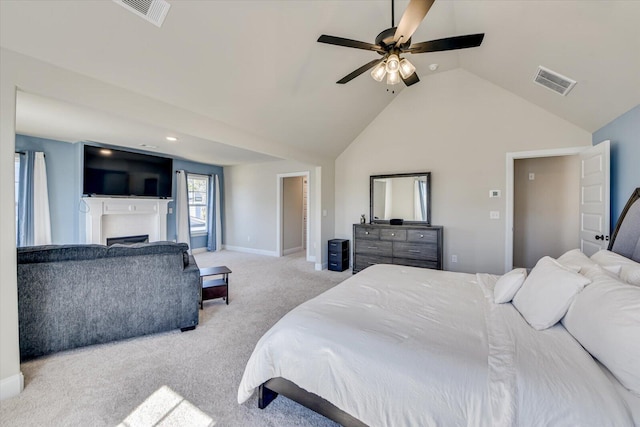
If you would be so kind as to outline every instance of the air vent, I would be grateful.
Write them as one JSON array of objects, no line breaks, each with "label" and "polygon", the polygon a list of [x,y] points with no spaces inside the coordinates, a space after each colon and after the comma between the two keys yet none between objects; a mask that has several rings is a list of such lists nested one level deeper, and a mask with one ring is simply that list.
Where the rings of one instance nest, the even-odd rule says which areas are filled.
[{"label": "air vent", "polygon": [[576,81],[553,71],[541,66],[540,65],[534,78],[534,82],[551,90],[565,97],[575,85]]},{"label": "air vent", "polygon": [[112,0],[116,3],[122,6],[128,10],[159,27],[161,26],[168,12],[170,5],[167,1],[163,0]]}]

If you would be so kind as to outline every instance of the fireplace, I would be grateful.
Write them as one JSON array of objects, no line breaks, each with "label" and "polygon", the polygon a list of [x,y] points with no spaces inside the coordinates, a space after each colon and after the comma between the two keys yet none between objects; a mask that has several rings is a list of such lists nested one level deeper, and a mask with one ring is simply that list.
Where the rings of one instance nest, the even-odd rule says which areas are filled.
[{"label": "fireplace", "polygon": [[148,242],[167,241],[167,223],[168,205],[171,199],[133,198],[120,198],[82,197],[85,208],[86,234],[86,243],[108,245],[107,239],[116,238],[123,236],[132,236],[147,235]]},{"label": "fireplace", "polygon": [[145,243],[149,242],[148,235],[138,235],[136,236],[127,236],[107,238],[106,241],[106,246],[110,246],[114,244],[126,244]]}]

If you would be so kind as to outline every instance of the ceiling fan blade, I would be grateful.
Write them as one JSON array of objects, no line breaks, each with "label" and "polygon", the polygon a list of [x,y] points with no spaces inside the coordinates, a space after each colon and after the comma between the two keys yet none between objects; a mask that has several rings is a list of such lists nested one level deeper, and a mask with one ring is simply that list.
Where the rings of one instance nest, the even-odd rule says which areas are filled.
[{"label": "ceiling fan blade", "polygon": [[323,43],[346,47],[355,48],[380,52],[384,53],[385,51],[379,46],[370,43],[338,37],[327,35],[321,35],[317,41]]},{"label": "ceiling fan blade", "polygon": [[402,78],[402,79],[406,86],[410,86],[414,84],[419,82],[420,80],[417,75],[415,71],[414,73],[407,78],[406,79]]},{"label": "ceiling fan blade", "polygon": [[398,25],[393,40],[397,45],[408,41],[416,30],[433,4],[435,0],[411,0]]},{"label": "ceiling fan blade", "polygon": [[335,83],[340,84],[344,84],[348,82],[362,74],[376,65],[384,59],[382,58],[380,59],[375,59],[352,72]]},{"label": "ceiling fan blade", "polygon": [[459,36],[423,42],[414,44],[403,51],[414,54],[419,53],[444,51],[468,48],[480,46],[484,37],[484,33],[475,34]]}]

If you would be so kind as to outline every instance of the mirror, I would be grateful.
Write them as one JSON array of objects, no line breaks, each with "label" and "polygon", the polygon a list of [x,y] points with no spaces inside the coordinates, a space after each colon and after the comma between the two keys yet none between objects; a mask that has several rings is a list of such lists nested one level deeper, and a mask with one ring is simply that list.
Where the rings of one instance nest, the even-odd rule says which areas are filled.
[{"label": "mirror", "polygon": [[370,223],[389,223],[390,219],[401,218],[406,223],[421,223],[430,225],[430,172],[422,172],[418,173],[410,173],[370,176]]}]

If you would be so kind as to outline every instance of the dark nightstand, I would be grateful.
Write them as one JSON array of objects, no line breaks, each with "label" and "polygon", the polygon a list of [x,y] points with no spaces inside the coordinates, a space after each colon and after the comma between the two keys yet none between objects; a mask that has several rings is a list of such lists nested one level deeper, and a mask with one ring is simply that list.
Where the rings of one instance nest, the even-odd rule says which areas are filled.
[{"label": "dark nightstand", "polygon": [[328,269],[334,271],[343,271],[349,268],[349,260],[350,256],[349,251],[349,240],[345,239],[333,239],[328,241]]}]

